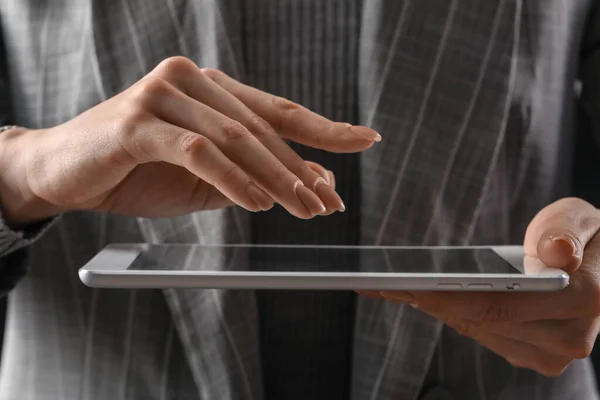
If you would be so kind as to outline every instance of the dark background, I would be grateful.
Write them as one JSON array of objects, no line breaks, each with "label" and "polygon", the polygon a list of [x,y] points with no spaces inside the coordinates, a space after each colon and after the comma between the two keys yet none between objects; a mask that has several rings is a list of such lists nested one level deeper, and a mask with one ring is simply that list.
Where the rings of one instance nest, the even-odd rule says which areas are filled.
[{"label": "dark background", "polygon": [[[593,130],[589,119],[583,109],[577,109],[578,116],[577,120],[579,124],[577,131],[577,137],[574,168],[574,195],[588,201],[597,208],[600,208],[600,137],[594,137]],[[596,370],[597,380],[600,385],[600,346],[596,345],[591,357]],[[600,132],[597,128],[595,132]]]}]

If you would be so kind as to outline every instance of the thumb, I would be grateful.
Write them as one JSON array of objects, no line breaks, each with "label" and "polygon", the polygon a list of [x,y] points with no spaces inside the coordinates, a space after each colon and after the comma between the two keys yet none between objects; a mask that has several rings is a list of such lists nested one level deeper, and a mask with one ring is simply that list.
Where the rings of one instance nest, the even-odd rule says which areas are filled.
[{"label": "thumb", "polygon": [[526,254],[530,256],[536,256],[547,266],[564,270],[568,273],[574,273],[582,263],[584,249],[588,242],[593,238],[600,228],[600,211],[583,200],[575,198],[565,198],[549,205],[537,214],[530,224],[526,233],[524,246]]}]

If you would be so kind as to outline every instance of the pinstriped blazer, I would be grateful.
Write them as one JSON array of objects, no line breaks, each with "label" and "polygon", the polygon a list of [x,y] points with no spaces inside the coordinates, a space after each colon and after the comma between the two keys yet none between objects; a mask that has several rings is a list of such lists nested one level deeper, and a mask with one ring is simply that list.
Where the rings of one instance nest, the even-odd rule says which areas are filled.
[{"label": "pinstriped blazer", "polygon": [[[381,132],[385,142],[361,155],[363,200],[361,242],[366,245],[504,244],[521,242],[527,223],[538,209],[568,192],[573,136],[573,107],[583,104],[591,111],[598,110],[598,24],[590,0],[366,0],[363,5],[358,46],[359,121]],[[76,270],[108,242],[128,241],[226,243],[250,242],[247,214],[235,208],[168,219],[136,219],[80,212],[63,216],[29,248],[29,274],[11,294],[0,382],[0,399],[258,399],[262,397],[255,299],[252,292],[209,290],[128,291],[87,289],[78,281]],[[60,123],[127,87],[167,56],[184,54],[204,66],[217,67],[244,81],[243,17],[238,0],[47,0],[0,0],[0,20],[6,52],[1,101],[0,121],[36,128]],[[561,377],[552,379],[510,367],[504,360],[414,309],[370,299],[359,299],[356,314],[352,399],[598,399],[592,369],[587,361],[576,361]],[[302,2],[264,0],[246,4],[245,13],[284,8],[302,11]],[[26,238],[5,228],[0,229],[0,253],[7,254],[30,243]],[[276,80],[266,80],[256,85],[277,92]],[[297,39],[290,33],[279,38],[284,46]],[[581,99],[572,88],[577,78],[582,81]],[[13,259],[4,271],[18,265]]]}]

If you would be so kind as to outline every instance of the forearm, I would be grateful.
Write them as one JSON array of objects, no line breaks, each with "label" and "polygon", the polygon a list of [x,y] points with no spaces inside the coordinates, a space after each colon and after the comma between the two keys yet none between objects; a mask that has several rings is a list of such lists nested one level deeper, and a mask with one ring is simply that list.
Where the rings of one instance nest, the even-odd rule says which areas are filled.
[{"label": "forearm", "polygon": [[22,128],[12,128],[0,133],[0,208],[4,217],[5,224],[12,229],[20,229],[60,214],[61,210],[37,197],[29,188],[27,177],[28,166],[24,164],[29,159],[27,151],[35,151],[32,145],[32,132]]},{"label": "forearm", "polygon": [[24,272],[26,251],[24,248],[40,237],[53,222],[48,218],[54,215],[54,209],[31,194],[26,188],[25,167],[23,162],[25,149],[21,147],[23,135],[26,130],[19,128],[11,129],[0,132],[0,297],[3,291],[9,290]]}]

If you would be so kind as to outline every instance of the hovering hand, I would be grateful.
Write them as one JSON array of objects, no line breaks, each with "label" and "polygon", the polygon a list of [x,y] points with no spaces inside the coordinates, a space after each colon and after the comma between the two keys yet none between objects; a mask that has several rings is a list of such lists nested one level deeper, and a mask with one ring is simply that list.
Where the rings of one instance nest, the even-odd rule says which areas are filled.
[{"label": "hovering hand", "polygon": [[[147,217],[172,216],[237,204],[251,211],[268,210],[276,201],[295,216],[304,219],[344,210],[343,201],[313,164],[308,164],[287,145],[283,138],[331,152],[358,152],[368,148],[381,138],[375,131],[364,127],[331,121],[292,102],[245,85],[216,70],[199,68],[190,60],[176,57],[165,60],[145,77],[126,90],[62,125],[42,130],[13,130],[0,135],[0,198],[7,220],[19,223],[69,210],[84,209]],[[28,209],[23,204],[36,204]]]}]

